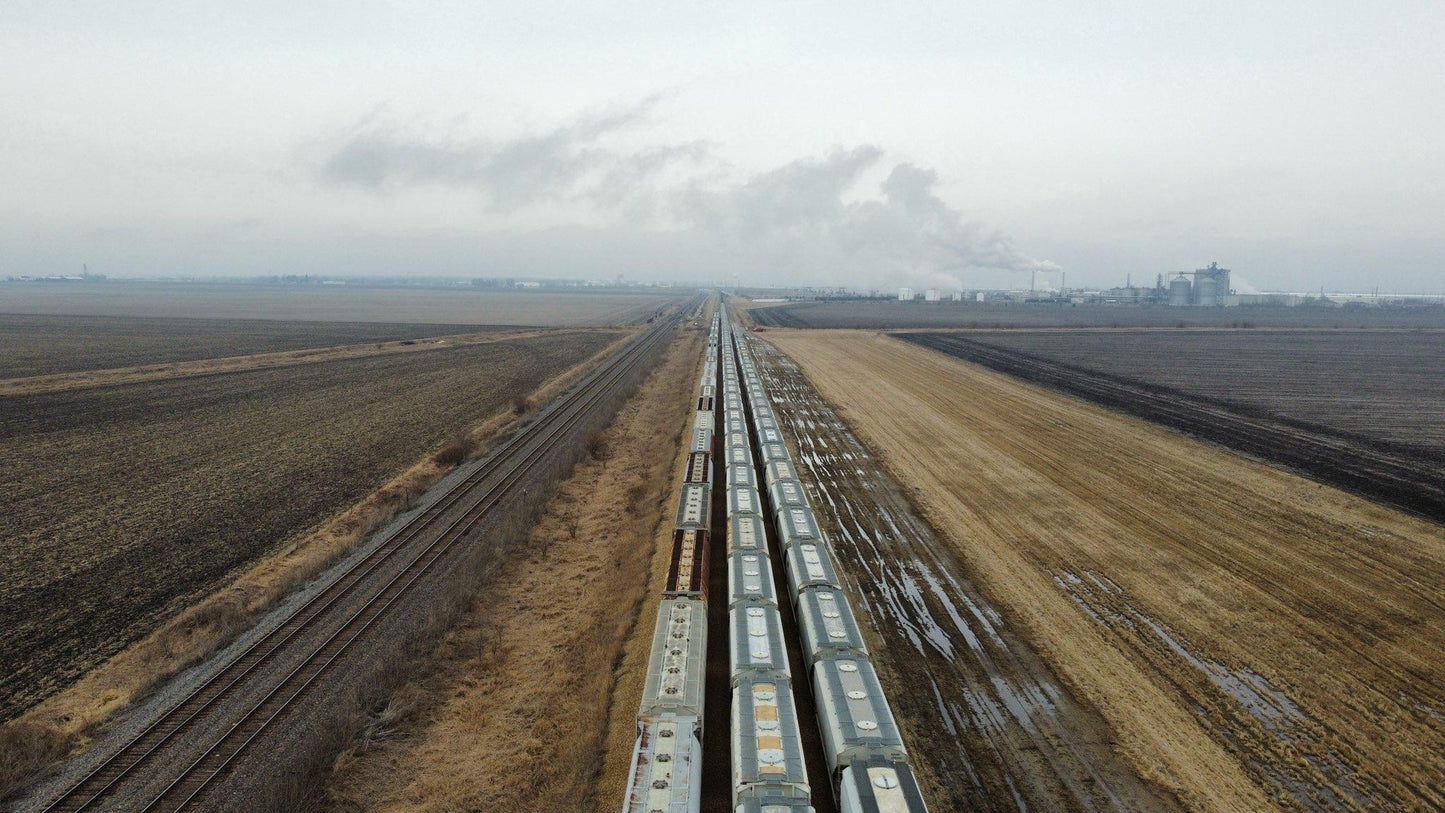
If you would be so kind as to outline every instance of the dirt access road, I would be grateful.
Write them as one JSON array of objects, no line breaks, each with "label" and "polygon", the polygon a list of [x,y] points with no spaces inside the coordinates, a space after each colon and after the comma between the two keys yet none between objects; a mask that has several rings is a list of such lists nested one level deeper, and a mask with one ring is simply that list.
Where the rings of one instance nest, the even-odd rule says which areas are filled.
[{"label": "dirt access road", "polygon": [[1126,417],[897,340],[865,332],[768,332],[907,487],[971,578],[1011,627],[1023,632],[1073,695],[1100,712],[1117,737],[1117,749],[1142,777],[1171,790],[1187,808],[1205,810],[1438,809],[1445,805],[1445,598],[1445,528]]}]

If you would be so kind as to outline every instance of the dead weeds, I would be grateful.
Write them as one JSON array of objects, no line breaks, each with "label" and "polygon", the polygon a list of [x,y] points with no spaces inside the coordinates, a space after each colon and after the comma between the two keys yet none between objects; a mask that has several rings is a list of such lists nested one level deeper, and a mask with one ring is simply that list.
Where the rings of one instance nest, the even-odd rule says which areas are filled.
[{"label": "dead weeds", "polygon": [[422,678],[402,689],[409,712],[375,728],[387,736],[357,743],[338,760],[328,794],[330,808],[338,810],[586,810],[597,806],[595,785],[609,736],[614,670],[636,614],[645,595],[681,438],[690,415],[688,394],[701,352],[701,336],[685,332],[607,430],[587,439],[589,455],[561,486],[526,541],[526,556],[510,559],[449,635],[442,640]]}]

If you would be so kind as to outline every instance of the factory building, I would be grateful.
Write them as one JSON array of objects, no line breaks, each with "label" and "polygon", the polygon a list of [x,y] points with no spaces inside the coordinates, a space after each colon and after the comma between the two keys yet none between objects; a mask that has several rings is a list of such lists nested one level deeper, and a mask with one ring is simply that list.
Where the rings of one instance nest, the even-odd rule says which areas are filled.
[{"label": "factory building", "polygon": [[906,287],[900,287],[898,290],[898,301],[911,301],[916,297],[913,289]]},{"label": "factory building", "polygon": [[925,292],[925,301],[930,302],[936,302],[940,301],[940,292],[936,289],[927,289]]}]

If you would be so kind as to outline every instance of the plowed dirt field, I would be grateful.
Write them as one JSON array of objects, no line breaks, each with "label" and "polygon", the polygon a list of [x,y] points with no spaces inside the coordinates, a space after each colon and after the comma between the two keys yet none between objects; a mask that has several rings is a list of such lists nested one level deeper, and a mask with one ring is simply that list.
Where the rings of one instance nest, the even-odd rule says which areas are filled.
[{"label": "plowed dirt field", "polygon": [[1169,789],[1191,810],[1413,810],[1445,807],[1445,598],[1445,528],[1098,407],[890,338],[862,332],[769,332],[907,489],[984,595],[1032,644],[1073,695],[1099,711],[1117,738],[1116,747],[1140,775]]}]

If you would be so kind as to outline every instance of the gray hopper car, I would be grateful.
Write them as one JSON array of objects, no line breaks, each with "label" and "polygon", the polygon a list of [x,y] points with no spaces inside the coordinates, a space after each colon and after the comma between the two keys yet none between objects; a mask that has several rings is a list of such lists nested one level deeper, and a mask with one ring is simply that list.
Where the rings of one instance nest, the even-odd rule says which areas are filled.
[{"label": "gray hopper car", "polygon": [[741,551],[729,555],[728,581],[730,598],[729,603],[730,608],[745,602],[758,602],[777,605],[776,589],[769,558],[764,553]]},{"label": "gray hopper car", "polygon": [[703,710],[707,628],[706,605],[696,599],[680,598],[662,600],[659,608],[639,716],[644,719],[658,718],[664,715],[692,716],[701,722]]},{"label": "gray hopper car", "polygon": [[702,778],[702,746],[696,734],[698,717],[668,717],[639,722],[623,813],[695,813],[700,809]]},{"label": "gray hopper car", "polygon": [[727,480],[729,487],[736,486],[745,486],[756,489],[758,485],[756,471],[751,465],[735,465],[728,467]]},{"label": "gray hopper car", "polygon": [[745,466],[749,468],[753,467],[753,461],[751,451],[747,446],[730,446],[725,449],[725,461],[729,469],[738,466]]},{"label": "gray hopper car", "polygon": [[767,555],[767,544],[764,521],[761,517],[753,515],[742,515],[729,518],[727,543],[729,556],[739,553],[750,553]]},{"label": "gray hopper car", "polygon": [[749,439],[746,431],[729,431],[724,437],[724,444],[726,448],[739,447],[749,447]]},{"label": "gray hopper car", "polygon": [[798,472],[791,460],[770,461],[765,468],[765,478],[769,486],[779,480],[799,480]]},{"label": "gray hopper car", "polygon": [[790,455],[785,444],[780,441],[762,444],[760,449],[762,458],[765,463],[775,460],[791,460]]},{"label": "gray hopper car", "polygon": [[686,483],[682,486],[675,527],[700,530],[708,530],[710,525],[711,491],[709,485],[697,483]]},{"label": "gray hopper car", "polygon": [[699,426],[695,425],[693,429],[690,447],[690,452],[708,452],[712,451],[713,431],[711,426]]},{"label": "gray hopper car", "polygon": [[732,708],[732,733],[733,803],[735,808],[748,798],[788,798],[807,799],[811,797],[790,680],[752,676],[734,686]]},{"label": "gray hopper car", "polygon": [[798,594],[795,606],[797,620],[801,635],[801,644],[805,658],[810,665],[825,657],[843,655],[867,657],[868,653],[860,628],[842,591],[826,587],[817,587]]},{"label": "gray hopper car", "polygon": [[694,428],[706,428],[709,433],[714,432],[716,427],[716,417],[713,411],[710,410],[706,411],[695,411]]},{"label": "gray hopper car", "polygon": [[779,541],[785,550],[801,542],[821,543],[823,536],[813,511],[809,508],[793,507],[776,511],[777,526],[780,537]]},{"label": "gray hopper car", "polygon": [[727,515],[729,519],[737,515],[750,514],[762,516],[762,505],[759,493],[755,488],[748,486],[740,486],[730,485],[727,491]]},{"label": "gray hopper car", "polygon": [[730,638],[730,675],[734,685],[747,678],[761,676],[791,678],[780,614],[776,606],[759,602],[748,602],[735,605],[729,612]]},{"label": "gray hopper car", "polygon": [[928,809],[916,778],[909,766],[884,760],[852,761],[844,767],[837,795],[840,813],[927,813]]},{"label": "gray hopper car", "polygon": [[793,507],[808,507],[808,501],[802,483],[797,480],[780,479],[769,483],[769,493],[774,511],[779,511]]},{"label": "gray hopper car", "polygon": [[799,593],[811,587],[826,586],[841,589],[839,578],[830,556],[825,546],[811,542],[801,542],[787,549],[787,561],[789,584],[792,598],[796,601]]},{"label": "gray hopper car", "polygon": [[902,763],[908,759],[898,728],[875,671],[867,659],[842,657],[823,660],[814,665],[813,682],[818,724],[830,773],[834,778],[852,760],[876,758]]}]

